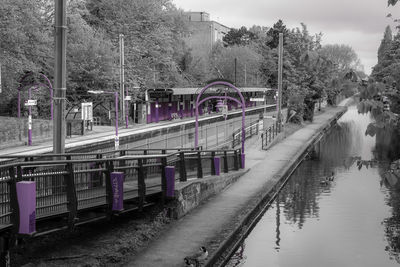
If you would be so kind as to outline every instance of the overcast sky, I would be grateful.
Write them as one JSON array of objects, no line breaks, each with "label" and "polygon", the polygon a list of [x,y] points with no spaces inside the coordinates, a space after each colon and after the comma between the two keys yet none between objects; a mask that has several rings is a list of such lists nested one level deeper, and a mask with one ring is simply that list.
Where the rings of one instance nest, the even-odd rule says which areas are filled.
[{"label": "overcast sky", "polygon": [[[237,28],[243,26],[249,27],[256,25],[271,27],[280,18],[290,28],[299,27],[301,22],[306,24],[311,34],[323,32],[323,44],[331,44],[335,43],[351,45],[363,63],[366,74],[370,74],[372,67],[377,63],[377,51],[385,28],[387,24],[395,25],[393,19],[400,18],[400,3],[394,7],[387,7],[387,0],[247,0],[243,1],[237,0],[172,0],[178,8],[188,11],[204,11],[210,14],[212,20],[219,22],[229,27]],[[392,14],[392,18],[385,17],[390,13]],[[395,32],[394,27],[391,28]]]}]

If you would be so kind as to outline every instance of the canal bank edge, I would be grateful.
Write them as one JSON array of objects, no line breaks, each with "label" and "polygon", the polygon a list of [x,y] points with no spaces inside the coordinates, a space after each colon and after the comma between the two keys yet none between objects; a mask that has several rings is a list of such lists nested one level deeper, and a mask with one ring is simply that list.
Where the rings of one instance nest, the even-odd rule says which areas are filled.
[{"label": "canal bank edge", "polygon": [[305,158],[313,149],[314,145],[331,129],[347,110],[347,105],[349,102],[343,107],[337,107],[338,111],[320,127],[316,131],[310,139],[301,147],[290,161],[291,162],[274,174],[273,179],[267,181],[258,194],[251,199],[237,217],[238,219],[225,229],[217,239],[219,239],[209,243],[209,247],[216,243],[220,244],[216,249],[212,249],[209,257],[203,266],[211,267],[214,266],[223,266],[235,252],[243,240],[251,231],[271,204],[276,195],[285,184],[291,175]]}]

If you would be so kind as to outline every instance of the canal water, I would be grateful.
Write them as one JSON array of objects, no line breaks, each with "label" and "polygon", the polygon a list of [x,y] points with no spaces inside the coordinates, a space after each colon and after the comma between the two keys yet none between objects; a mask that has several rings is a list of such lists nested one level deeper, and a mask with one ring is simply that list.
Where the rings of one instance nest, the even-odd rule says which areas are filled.
[{"label": "canal water", "polygon": [[[374,159],[375,138],[363,135],[370,120],[369,115],[358,114],[356,107],[350,107],[338,123],[320,143],[320,152],[312,158],[304,161],[293,174],[274,202],[231,258],[227,266],[247,266],[251,267],[262,266],[303,266],[307,267],[332,266],[397,266],[400,262],[399,254],[400,248],[400,190],[392,187],[383,177],[389,165],[385,162],[373,164],[367,161]],[[334,181],[324,182],[334,172]]]}]

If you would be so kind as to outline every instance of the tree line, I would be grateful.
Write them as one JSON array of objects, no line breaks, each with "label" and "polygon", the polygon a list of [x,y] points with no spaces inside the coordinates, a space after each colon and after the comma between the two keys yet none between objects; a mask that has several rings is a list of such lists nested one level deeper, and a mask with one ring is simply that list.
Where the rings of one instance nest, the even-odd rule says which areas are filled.
[{"label": "tree line", "polygon": [[[238,29],[231,29],[221,42],[217,42],[208,56],[201,58],[194,57],[191,49],[185,42],[185,38],[190,34],[187,20],[182,10],[178,9],[170,0],[67,0],[68,27],[67,38],[67,99],[69,104],[90,101],[92,97],[88,94],[88,90],[119,90],[119,35],[123,33],[125,44],[125,68],[126,86],[131,96],[141,98],[146,88],[197,87],[204,85],[205,81],[219,77],[236,81],[238,86],[259,86],[277,88],[278,37],[279,33],[284,33],[284,52],[283,83],[284,101],[297,113],[295,120],[312,119],[313,106],[316,100],[326,96],[332,104],[338,93],[354,94],[354,82],[345,78],[347,72],[352,71],[363,77],[362,67],[357,55],[350,46],[337,44],[329,45],[321,45],[322,34],[310,34],[305,23],[294,29],[288,29],[280,19],[270,27],[264,26],[242,27]],[[41,73],[53,80],[54,56],[54,0],[2,0],[0,4],[0,56],[2,83],[2,91],[0,101],[0,114],[16,115],[17,88],[22,87],[25,95],[27,85],[40,81],[40,76],[35,75],[25,80],[25,84],[18,84],[27,72]],[[49,92],[45,89],[33,90],[34,97],[38,100],[37,117],[49,118]],[[235,76],[234,62],[236,58],[237,63]]]}]

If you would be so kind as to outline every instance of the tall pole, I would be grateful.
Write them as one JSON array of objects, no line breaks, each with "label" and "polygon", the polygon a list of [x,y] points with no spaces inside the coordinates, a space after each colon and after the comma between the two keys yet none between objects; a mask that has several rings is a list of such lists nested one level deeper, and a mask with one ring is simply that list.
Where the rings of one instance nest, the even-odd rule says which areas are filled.
[{"label": "tall pole", "polygon": [[247,84],[247,67],[245,63],[244,68],[244,85],[246,88]]},{"label": "tall pole", "polygon": [[[28,110],[29,110],[28,117],[28,146],[31,146],[32,144],[32,107],[33,106],[29,105]],[[31,87],[29,87],[28,92],[28,98],[30,101],[32,96],[31,93]]]},{"label": "tall pole", "polygon": [[67,0],[55,0],[55,68],[54,91],[54,111],[53,134],[53,153],[59,154],[60,153],[64,153],[65,149],[65,109],[66,87],[66,33],[67,29],[66,22],[66,4]]},{"label": "tall pole", "polygon": [[278,59],[278,97],[277,106],[278,112],[277,117],[279,125],[281,125],[282,117],[282,85],[283,57],[283,33],[279,33],[279,39],[278,54],[279,58]]},{"label": "tall pole", "polygon": [[118,118],[119,120],[118,109],[118,92],[116,92],[114,93],[115,97],[115,140],[114,138],[115,144],[115,150],[118,150],[119,148],[119,144],[118,127]]},{"label": "tall pole", "polygon": [[236,87],[237,85],[237,58],[235,58],[234,61],[234,81]]},{"label": "tall pole", "polygon": [[128,115],[126,112],[126,106],[124,84],[125,83],[124,74],[124,36],[123,34],[119,34],[120,58],[120,98],[121,96],[120,104],[122,112],[121,114],[122,120],[123,121],[125,117],[126,128],[128,128]]}]

